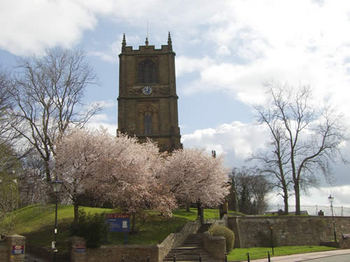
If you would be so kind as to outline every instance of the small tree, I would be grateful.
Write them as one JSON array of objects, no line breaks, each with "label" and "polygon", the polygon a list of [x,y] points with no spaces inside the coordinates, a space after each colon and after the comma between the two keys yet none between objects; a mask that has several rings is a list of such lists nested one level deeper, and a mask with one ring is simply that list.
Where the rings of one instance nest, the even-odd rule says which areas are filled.
[{"label": "small tree", "polygon": [[251,168],[239,168],[241,169],[234,168],[230,176],[231,181],[235,181],[231,184],[231,188],[229,198],[230,203],[231,201],[231,206],[236,205],[236,211],[242,212],[246,214],[260,214],[264,212],[267,206],[265,198],[267,194],[272,188],[271,183],[267,180],[265,176],[261,175],[259,170]]},{"label": "small tree", "polygon": [[213,158],[208,154],[201,150],[195,149],[184,149],[175,151],[169,156],[165,165],[165,169],[162,178],[162,184],[167,185],[169,188],[170,193],[174,194],[178,202],[183,204],[192,203],[197,203],[199,217],[203,219],[202,210],[202,205],[209,206],[215,206],[222,203],[225,197],[228,193],[228,178],[226,170],[223,166],[222,158]]},{"label": "small tree", "polygon": [[13,225],[13,221],[8,216],[6,220],[7,224],[4,224],[3,218],[10,212],[17,208],[19,202],[18,185],[17,174],[21,169],[20,163],[16,156],[14,151],[11,146],[6,143],[0,143],[0,223],[0,234],[9,233],[12,229]]}]

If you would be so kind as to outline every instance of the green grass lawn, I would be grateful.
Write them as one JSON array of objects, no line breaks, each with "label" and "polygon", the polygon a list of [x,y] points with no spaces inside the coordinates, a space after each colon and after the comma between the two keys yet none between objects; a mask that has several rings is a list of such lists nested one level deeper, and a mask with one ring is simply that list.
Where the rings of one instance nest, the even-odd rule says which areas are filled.
[{"label": "green grass lawn", "polygon": [[[143,217],[136,216],[136,223],[137,233],[128,235],[128,244],[136,244],[151,245],[161,243],[170,233],[179,231],[186,222],[196,220],[197,216],[197,212],[195,208],[191,208],[189,213],[183,209],[174,210],[172,218],[167,218],[160,215],[159,212],[151,211],[146,211]],[[55,205],[33,205],[17,210],[12,213],[14,228],[13,233],[24,235],[27,237],[27,244],[50,249],[51,243],[53,239],[54,217]],[[58,233],[57,246],[59,250],[66,251],[68,246],[68,240],[70,236],[69,227],[73,220],[73,208],[70,204],[69,206],[58,206]],[[118,233],[110,232],[106,239],[107,243],[112,244],[122,244],[124,240],[124,233]],[[80,207],[84,211],[91,214],[100,213],[108,213],[119,212],[117,210],[102,208]],[[218,218],[219,214],[218,209],[205,209],[204,214],[206,219]]]},{"label": "green grass lawn", "polygon": [[[257,247],[255,248],[237,248],[232,250],[228,256],[228,261],[247,261],[247,253],[249,253],[251,259],[256,259],[267,258],[269,251],[272,258],[272,249],[267,247]],[[304,253],[313,252],[326,251],[335,250],[335,248],[323,246],[283,246],[279,247],[274,247],[274,256],[280,256],[287,255]]]}]

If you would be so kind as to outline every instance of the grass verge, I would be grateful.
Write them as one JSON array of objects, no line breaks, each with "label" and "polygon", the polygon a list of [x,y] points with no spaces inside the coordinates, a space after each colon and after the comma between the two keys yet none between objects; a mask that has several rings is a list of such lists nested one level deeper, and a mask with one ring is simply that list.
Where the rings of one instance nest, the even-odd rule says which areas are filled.
[{"label": "grass verge", "polygon": [[[256,259],[267,258],[269,251],[272,258],[272,249],[268,247],[257,247],[255,248],[237,248],[232,250],[228,256],[228,261],[247,261],[247,254],[249,253],[251,259]],[[296,254],[313,252],[326,251],[335,250],[336,248],[329,247],[323,246],[282,246],[274,248],[274,256],[279,256]]]}]

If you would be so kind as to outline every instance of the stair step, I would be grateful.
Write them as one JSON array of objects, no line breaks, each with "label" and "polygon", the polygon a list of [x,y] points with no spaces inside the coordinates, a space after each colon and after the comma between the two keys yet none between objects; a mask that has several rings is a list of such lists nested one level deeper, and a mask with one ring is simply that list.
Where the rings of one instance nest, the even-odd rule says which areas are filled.
[{"label": "stair step", "polygon": [[202,225],[197,234],[192,234],[187,237],[181,246],[172,249],[163,260],[165,262],[169,262],[173,261],[175,254],[176,258],[176,261],[187,262],[198,262],[200,256],[202,262],[215,262],[216,260],[211,257],[202,247],[202,241],[203,233],[209,229],[210,225]]}]

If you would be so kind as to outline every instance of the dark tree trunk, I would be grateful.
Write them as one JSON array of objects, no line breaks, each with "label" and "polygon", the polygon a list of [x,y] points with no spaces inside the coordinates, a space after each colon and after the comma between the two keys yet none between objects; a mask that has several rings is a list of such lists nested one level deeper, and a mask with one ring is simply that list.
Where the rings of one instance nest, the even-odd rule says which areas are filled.
[{"label": "dark tree trunk", "polygon": [[286,186],[283,187],[283,192],[284,208],[284,214],[287,215],[289,214],[289,205],[288,200],[289,196],[288,194],[288,190]]},{"label": "dark tree trunk", "polygon": [[52,178],[51,180],[51,174],[49,165],[48,161],[44,161],[44,165],[46,177],[46,181],[49,182],[51,182]]},{"label": "dark tree trunk", "polygon": [[301,214],[300,205],[300,189],[298,181],[297,183],[296,181],[294,185],[295,197],[295,213],[296,215],[300,215]]},{"label": "dark tree trunk", "polygon": [[204,215],[202,205],[200,201],[198,201],[197,204],[197,215],[199,220],[201,224],[204,224]]},{"label": "dark tree trunk", "polygon": [[134,211],[131,215],[131,233],[135,233],[136,231],[135,232],[136,218],[136,214]]},{"label": "dark tree trunk", "polygon": [[188,202],[186,202],[186,212],[190,212],[190,203]]},{"label": "dark tree trunk", "polygon": [[76,202],[75,201],[73,205],[74,207],[74,223],[77,224],[79,219],[79,204]]},{"label": "dark tree trunk", "polygon": [[289,208],[288,199],[288,195],[284,195],[283,197],[284,201],[284,214],[287,215],[289,214]]}]

